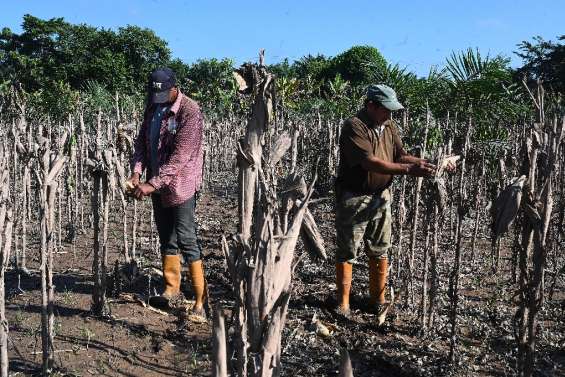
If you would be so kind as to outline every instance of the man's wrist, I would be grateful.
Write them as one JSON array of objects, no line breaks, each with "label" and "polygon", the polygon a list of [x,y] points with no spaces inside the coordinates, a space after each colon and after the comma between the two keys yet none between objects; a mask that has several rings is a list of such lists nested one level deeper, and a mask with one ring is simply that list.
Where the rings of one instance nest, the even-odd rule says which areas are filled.
[{"label": "man's wrist", "polygon": [[412,167],[412,164],[408,163],[402,163],[401,166],[402,166],[402,170],[403,174],[407,175],[409,174]]},{"label": "man's wrist", "polygon": [[160,180],[159,176],[154,176],[146,183],[148,183],[156,189],[154,190],[158,190],[160,189],[162,185],[162,181]]}]

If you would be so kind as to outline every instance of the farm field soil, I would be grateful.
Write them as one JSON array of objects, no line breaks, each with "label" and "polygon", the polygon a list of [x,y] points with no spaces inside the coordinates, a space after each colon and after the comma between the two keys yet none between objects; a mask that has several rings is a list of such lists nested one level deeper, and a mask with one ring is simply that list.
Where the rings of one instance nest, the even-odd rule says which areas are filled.
[{"label": "farm field soil", "polygon": [[[367,313],[365,304],[368,290],[368,269],[364,255],[354,267],[354,276],[351,319],[340,318],[332,312],[332,299],[335,291],[333,257],[335,250],[332,202],[322,201],[311,207],[325,239],[329,260],[324,262],[312,261],[299,243],[296,254],[301,258],[294,281],[294,289],[283,337],[283,376],[337,376],[340,348],[349,349],[355,376],[499,376],[512,375],[515,354],[512,320],[515,313],[514,292],[509,289],[510,269],[508,250],[503,248],[503,271],[494,275],[489,268],[490,242],[481,239],[479,252],[472,266],[464,254],[459,325],[460,362],[454,367],[448,365],[449,335],[447,317],[447,276],[451,255],[440,258],[440,294],[434,331],[427,336],[421,336],[418,312],[420,286],[416,286],[414,310],[404,307],[405,297],[399,296],[391,317],[383,328],[377,328],[374,315]],[[188,325],[175,313],[156,312],[144,306],[143,301],[153,289],[160,289],[160,278],[147,273],[110,299],[111,317],[103,319],[89,315],[92,286],[90,279],[91,263],[91,233],[79,235],[75,253],[67,243],[55,257],[56,304],[55,309],[55,358],[59,375],[82,376],[209,376],[211,368],[211,327],[209,323]],[[40,327],[41,299],[37,244],[29,246],[31,277],[8,272],[6,303],[10,334],[9,347],[11,376],[38,375],[41,365],[41,348]],[[205,266],[212,306],[220,304],[228,313],[233,304],[228,278],[220,248],[221,236],[233,234],[236,230],[237,204],[236,195],[227,195],[223,189],[205,193],[200,199],[197,210],[200,237],[205,257]],[[553,298],[544,309],[538,349],[538,376],[565,376],[565,354],[564,287],[558,283]],[[159,268],[159,254],[147,246],[149,226],[140,229],[145,263]],[[115,223],[111,233],[109,266],[119,257],[121,224]],[[312,319],[320,320],[332,333],[327,337],[317,336]],[[449,241],[445,239],[442,253],[449,249]]]}]

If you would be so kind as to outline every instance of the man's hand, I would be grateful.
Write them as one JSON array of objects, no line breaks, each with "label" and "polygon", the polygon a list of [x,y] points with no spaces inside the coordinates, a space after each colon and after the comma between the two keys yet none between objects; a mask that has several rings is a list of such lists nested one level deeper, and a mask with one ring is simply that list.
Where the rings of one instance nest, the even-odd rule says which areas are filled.
[{"label": "man's hand", "polygon": [[439,171],[448,171],[446,172],[451,173],[455,172],[457,166],[457,162],[460,158],[460,156],[456,155],[452,155],[454,156],[449,156],[445,157],[441,160],[439,165],[440,165]]},{"label": "man's hand", "polygon": [[129,179],[124,182],[123,183],[123,188],[127,196],[132,196],[134,195],[135,190],[140,183],[140,174],[138,173],[133,173],[130,177]]},{"label": "man's hand", "polygon": [[139,186],[140,182],[140,174],[138,173],[133,173],[128,180],[131,184],[134,188],[135,187]]},{"label": "man's hand", "polygon": [[148,183],[141,183],[143,184],[138,184],[134,192],[134,196],[139,200],[141,200],[144,196],[148,196],[152,194],[155,190],[155,187]]},{"label": "man's hand", "polygon": [[422,162],[412,164],[409,169],[408,171],[408,175],[419,177],[429,177],[434,175],[435,174],[436,166],[430,163],[425,161],[420,161]]}]

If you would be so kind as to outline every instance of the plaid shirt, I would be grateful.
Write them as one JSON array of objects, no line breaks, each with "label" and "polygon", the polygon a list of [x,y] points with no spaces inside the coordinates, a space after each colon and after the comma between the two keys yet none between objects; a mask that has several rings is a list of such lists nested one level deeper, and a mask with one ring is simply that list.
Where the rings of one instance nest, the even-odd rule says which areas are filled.
[{"label": "plaid shirt", "polygon": [[166,207],[176,206],[184,202],[194,195],[200,188],[202,181],[202,173],[203,161],[202,144],[203,122],[201,111],[197,103],[183,94],[179,91],[177,98],[161,121],[159,140],[157,151],[159,163],[159,175],[153,175],[150,168],[151,151],[149,129],[155,106],[148,106],[145,111],[143,122],[135,142],[133,157],[131,161],[132,172],[142,174],[147,167],[149,182],[161,195],[162,204]]}]

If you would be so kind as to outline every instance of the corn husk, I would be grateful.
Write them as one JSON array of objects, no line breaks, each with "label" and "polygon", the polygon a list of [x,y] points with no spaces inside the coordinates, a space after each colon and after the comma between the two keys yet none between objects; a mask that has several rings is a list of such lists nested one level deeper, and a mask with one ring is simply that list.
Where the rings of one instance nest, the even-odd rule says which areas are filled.
[{"label": "corn husk", "polygon": [[320,321],[319,320],[315,322],[316,330],[316,334],[322,337],[326,338],[331,336],[331,332],[327,326]]},{"label": "corn husk", "polygon": [[136,188],[130,180],[128,180],[123,183],[123,188],[125,192],[130,192],[134,190]]},{"label": "corn husk", "polygon": [[444,173],[446,168],[450,165],[456,165],[457,161],[462,157],[458,155],[451,155],[449,156],[445,156],[439,159],[438,163],[437,164],[437,169],[436,176],[440,176]]},{"label": "corn husk", "polygon": [[520,207],[523,187],[526,181],[527,177],[525,175],[514,179],[511,184],[506,187],[499,195],[494,203],[493,220],[493,236],[496,238],[507,232],[509,227],[515,218]]},{"label": "corn husk", "polygon": [[431,188],[432,195],[434,200],[437,204],[439,211],[442,212],[445,208],[447,204],[447,192],[444,179],[440,176],[436,176],[431,183],[432,183]]}]

